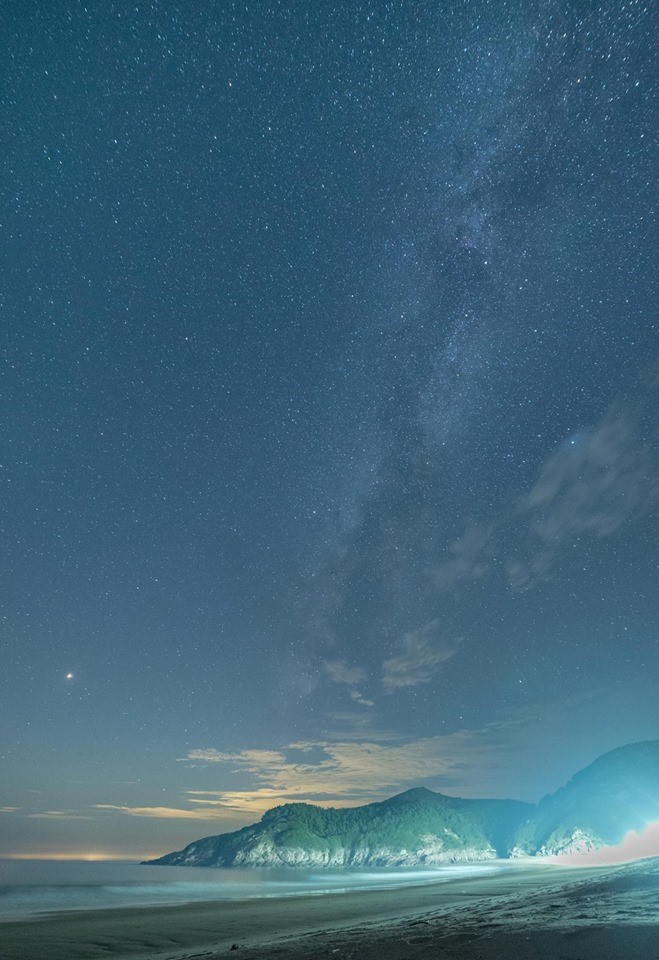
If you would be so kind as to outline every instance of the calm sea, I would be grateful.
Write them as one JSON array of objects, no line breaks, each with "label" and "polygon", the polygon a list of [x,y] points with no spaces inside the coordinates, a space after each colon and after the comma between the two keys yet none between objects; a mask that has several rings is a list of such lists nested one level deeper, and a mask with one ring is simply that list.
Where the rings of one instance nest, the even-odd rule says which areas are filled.
[{"label": "calm sea", "polygon": [[0,860],[0,920],[17,919],[39,913],[67,910],[100,909],[128,906],[174,904],[199,901],[230,900],[315,894],[373,888],[387,888],[492,874],[511,868],[504,862],[497,861],[484,864],[459,864],[421,869],[330,869],[322,871],[308,871],[300,869],[226,869],[167,866],[147,866],[127,862],[33,861]]}]

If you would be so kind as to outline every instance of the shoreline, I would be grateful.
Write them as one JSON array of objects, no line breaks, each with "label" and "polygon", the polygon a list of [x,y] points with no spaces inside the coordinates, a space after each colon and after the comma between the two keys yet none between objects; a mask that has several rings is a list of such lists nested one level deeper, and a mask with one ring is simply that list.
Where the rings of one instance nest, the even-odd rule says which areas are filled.
[{"label": "shoreline", "polygon": [[[360,960],[403,960],[436,956],[469,958],[506,956],[598,958],[657,960],[659,953],[659,861],[659,857],[622,866],[531,866],[482,877],[465,877],[406,887],[228,901],[208,901],[166,906],[142,906],[49,913],[0,923],[0,960],[94,960],[104,956],[117,960],[185,960],[230,955],[251,960],[274,957],[289,960],[326,956],[349,957],[355,951]],[[624,931],[628,952],[605,952],[615,948],[615,931]],[[571,935],[578,952],[571,954],[569,942],[557,947],[556,939],[569,941]],[[596,942],[596,952],[588,953],[587,939]],[[235,943],[240,952],[230,952]]]}]

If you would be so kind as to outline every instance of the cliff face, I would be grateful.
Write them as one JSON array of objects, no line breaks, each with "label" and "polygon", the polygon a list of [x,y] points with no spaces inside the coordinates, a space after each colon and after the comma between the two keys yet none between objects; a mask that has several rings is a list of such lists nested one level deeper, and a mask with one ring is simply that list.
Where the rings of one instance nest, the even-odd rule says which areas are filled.
[{"label": "cliff face", "polygon": [[235,850],[222,843],[219,836],[188,845],[184,850],[148,862],[158,864],[197,866],[254,866],[258,867],[289,866],[322,867],[365,866],[370,867],[432,865],[459,862],[473,862],[496,859],[497,851],[489,845],[454,848],[447,847],[439,837],[427,837],[410,849],[380,845],[370,846],[354,846],[336,845],[321,847],[298,846],[278,843],[274,838],[255,839],[246,843],[245,847]]},{"label": "cliff face", "polygon": [[396,849],[385,847],[340,847],[334,850],[310,850],[300,847],[280,847],[272,841],[262,841],[249,850],[239,851],[232,862],[233,866],[271,866],[275,865],[323,867],[364,866],[372,867],[429,865],[463,861],[480,861],[497,858],[493,848],[463,848],[459,850],[444,850],[442,841],[437,838],[428,838],[428,843],[414,850]]},{"label": "cliff face", "polygon": [[158,864],[212,866],[410,866],[583,852],[608,844],[618,844],[628,830],[639,829],[659,817],[659,740],[613,750],[576,775],[565,787],[536,805],[506,800],[468,800],[446,796],[422,788],[411,790],[385,801],[349,809],[324,809],[305,803],[286,804],[266,812],[260,822],[239,831],[195,841],[182,850],[148,862]]}]

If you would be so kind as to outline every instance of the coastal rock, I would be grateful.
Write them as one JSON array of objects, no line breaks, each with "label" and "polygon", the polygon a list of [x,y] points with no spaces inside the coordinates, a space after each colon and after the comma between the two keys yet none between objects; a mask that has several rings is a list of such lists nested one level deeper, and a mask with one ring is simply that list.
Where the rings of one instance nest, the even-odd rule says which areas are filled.
[{"label": "coastal rock", "polygon": [[464,848],[460,850],[447,851],[434,847],[422,848],[412,851],[382,847],[371,849],[365,847],[351,848],[341,847],[331,852],[327,850],[310,850],[300,847],[280,847],[271,841],[260,843],[248,850],[238,852],[232,862],[233,866],[269,866],[343,867],[348,866],[373,867],[389,867],[416,866],[420,864],[435,865],[458,862],[474,862],[496,858],[496,851],[492,848]]},{"label": "coastal rock", "polygon": [[576,829],[568,836],[553,836],[538,849],[537,856],[566,856],[585,853],[601,848],[604,844],[603,839],[581,829]]}]

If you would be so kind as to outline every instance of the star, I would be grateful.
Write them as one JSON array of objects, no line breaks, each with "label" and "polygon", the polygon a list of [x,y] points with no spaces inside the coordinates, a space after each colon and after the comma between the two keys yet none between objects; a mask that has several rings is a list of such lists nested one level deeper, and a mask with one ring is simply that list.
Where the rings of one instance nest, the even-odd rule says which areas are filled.
[{"label": "star", "polygon": [[68,672],[65,677],[65,678],[67,681],[71,681],[74,679],[74,675],[72,672]]}]

